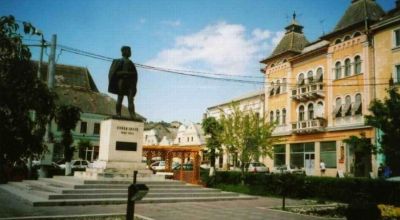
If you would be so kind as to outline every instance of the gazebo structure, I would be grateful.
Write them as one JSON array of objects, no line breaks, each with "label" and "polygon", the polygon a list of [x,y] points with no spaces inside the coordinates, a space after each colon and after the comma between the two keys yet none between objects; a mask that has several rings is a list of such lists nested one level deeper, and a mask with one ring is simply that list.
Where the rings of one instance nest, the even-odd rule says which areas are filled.
[{"label": "gazebo structure", "polygon": [[[147,157],[146,158],[148,162],[154,157],[159,157],[165,161],[165,172],[173,172],[173,177],[175,180],[179,180],[194,184],[200,184],[200,153],[204,147],[200,145],[186,146],[163,146],[153,145],[151,146],[143,146],[143,157]],[[180,164],[179,169],[173,169],[172,164],[174,158],[180,158]]]}]

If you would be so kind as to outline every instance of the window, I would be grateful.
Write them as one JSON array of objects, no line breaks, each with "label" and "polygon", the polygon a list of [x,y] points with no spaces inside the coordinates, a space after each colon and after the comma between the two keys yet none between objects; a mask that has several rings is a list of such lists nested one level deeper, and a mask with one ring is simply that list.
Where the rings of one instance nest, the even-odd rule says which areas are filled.
[{"label": "window", "polygon": [[191,142],[193,142],[193,137],[191,137]]},{"label": "window", "polygon": [[286,78],[283,78],[282,81],[282,93],[286,92],[287,88],[287,83]]},{"label": "window", "polygon": [[87,122],[83,122],[82,120],[80,128],[80,133],[86,133],[87,131]]},{"label": "window", "polygon": [[274,113],[272,110],[270,113],[270,122],[272,123],[274,120]]},{"label": "window", "polygon": [[333,113],[334,117],[341,117],[342,115],[342,106],[341,99],[339,96],[336,100],[336,105]]},{"label": "window", "polygon": [[335,42],[335,44],[340,44],[342,42],[341,39],[337,39]]},{"label": "window", "polygon": [[280,80],[277,80],[275,87],[275,94],[280,94]]},{"label": "window", "polygon": [[286,109],[282,109],[282,124],[286,124]]},{"label": "window", "polygon": [[322,82],[323,80],[323,72],[322,68],[318,68],[317,70],[316,77],[316,81],[318,82]]},{"label": "window", "polygon": [[400,65],[396,65],[395,68],[395,81],[396,83],[400,83]]},{"label": "window", "polygon": [[336,62],[335,67],[335,79],[340,79],[341,77],[341,62],[337,61],[339,62]]},{"label": "window", "polygon": [[361,60],[360,56],[356,56],[354,59],[354,73],[356,74],[360,74],[361,72]]},{"label": "window", "polygon": [[274,165],[275,167],[285,165],[286,161],[285,149],[285,145],[283,144],[279,144],[281,145],[274,145],[274,149],[273,147],[274,153]]},{"label": "window", "polygon": [[400,29],[398,29],[394,31],[394,47],[400,47]]},{"label": "window", "polygon": [[304,84],[304,75],[305,74],[301,73],[298,78],[298,85],[300,86]]},{"label": "window", "polygon": [[351,75],[351,63],[350,59],[346,59],[345,62],[345,77],[346,77]]},{"label": "window", "polygon": [[181,138],[178,138],[178,143],[182,142],[181,141]]},{"label": "window", "polygon": [[353,111],[354,111],[354,115],[361,115],[362,113],[362,103],[361,94],[356,94],[355,99],[355,101]]},{"label": "window", "polygon": [[314,107],[312,103],[311,102],[308,106],[308,120],[310,120],[314,119]]},{"label": "window", "polygon": [[276,110],[276,121],[279,126],[280,123],[280,111],[278,110]]},{"label": "window", "polygon": [[307,79],[309,84],[311,84],[313,81],[313,72],[311,71],[310,70],[307,74]]},{"label": "window", "polygon": [[299,121],[304,121],[304,106],[300,106],[299,109]]},{"label": "window", "polygon": [[323,104],[321,101],[317,103],[317,105],[315,113],[315,117],[318,118],[323,118],[323,114],[324,110],[323,108]]},{"label": "window", "polygon": [[304,166],[304,162],[305,152],[309,152],[314,153],[315,149],[314,148],[314,143],[312,142],[310,143],[305,143],[291,144],[290,147],[290,165],[294,167],[301,168],[305,167]]},{"label": "window", "polygon": [[350,40],[352,38],[348,35],[344,37],[344,41]]},{"label": "window", "polygon": [[345,105],[343,109],[343,112],[345,116],[351,116],[351,98],[348,94],[345,98]]},{"label": "window", "polygon": [[324,162],[327,169],[328,168],[335,168],[337,167],[336,160],[336,142],[334,141],[331,141],[327,142],[321,142],[320,145],[320,160]]},{"label": "window", "polygon": [[94,123],[94,127],[93,134],[97,135],[100,134],[100,123]]},{"label": "window", "polygon": [[271,82],[270,85],[270,92],[269,90],[270,96],[272,96],[274,95],[274,82]]}]

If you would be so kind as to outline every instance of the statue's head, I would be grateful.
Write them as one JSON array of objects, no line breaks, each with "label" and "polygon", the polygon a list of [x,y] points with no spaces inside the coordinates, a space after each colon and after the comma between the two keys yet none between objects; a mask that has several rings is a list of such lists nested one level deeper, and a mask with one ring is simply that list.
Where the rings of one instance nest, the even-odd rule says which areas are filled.
[{"label": "statue's head", "polygon": [[131,55],[131,50],[129,46],[122,46],[121,48],[122,56],[125,58],[129,58]]}]

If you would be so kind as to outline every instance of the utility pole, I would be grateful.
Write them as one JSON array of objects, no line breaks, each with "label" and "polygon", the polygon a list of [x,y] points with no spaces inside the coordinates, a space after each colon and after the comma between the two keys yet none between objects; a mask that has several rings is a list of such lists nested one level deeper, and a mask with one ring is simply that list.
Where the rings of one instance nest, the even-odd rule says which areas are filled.
[{"label": "utility pole", "polygon": [[48,87],[50,90],[54,88],[55,75],[56,63],[55,64],[56,60],[55,58],[56,56],[56,42],[57,37],[54,33],[52,36],[51,43],[51,48],[49,57],[48,68]]},{"label": "utility pole", "polygon": [[43,33],[40,33],[41,37],[41,48],[39,61],[38,66],[38,70],[37,75],[38,79],[41,79],[41,68],[43,60],[43,55],[45,44],[44,46],[45,42],[44,38]]}]

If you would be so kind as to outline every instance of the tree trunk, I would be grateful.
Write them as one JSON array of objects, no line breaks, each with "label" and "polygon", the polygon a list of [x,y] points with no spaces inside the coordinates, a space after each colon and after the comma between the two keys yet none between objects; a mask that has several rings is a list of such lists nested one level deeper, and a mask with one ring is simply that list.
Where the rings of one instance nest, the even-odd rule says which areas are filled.
[{"label": "tree trunk", "polygon": [[282,210],[285,210],[285,197],[286,199],[285,193],[282,197]]},{"label": "tree trunk", "polygon": [[241,184],[244,185],[245,184],[244,179],[244,173],[245,167],[243,166],[245,166],[243,162],[241,164]]},{"label": "tree trunk", "polygon": [[215,176],[215,167],[212,167],[211,165],[209,173],[210,178],[211,176]]}]

